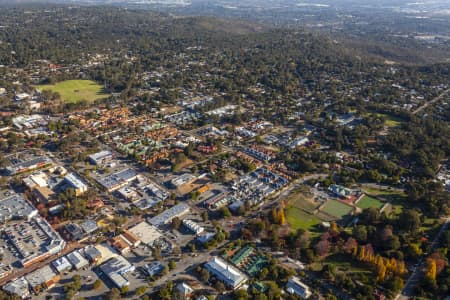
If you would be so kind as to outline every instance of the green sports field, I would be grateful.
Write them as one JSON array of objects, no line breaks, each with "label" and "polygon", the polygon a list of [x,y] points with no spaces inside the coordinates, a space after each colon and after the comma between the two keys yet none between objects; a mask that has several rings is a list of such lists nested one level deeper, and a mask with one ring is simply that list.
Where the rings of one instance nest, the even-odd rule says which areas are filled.
[{"label": "green sports field", "polygon": [[369,208],[371,207],[380,208],[385,204],[379,200],[375,198],[366,195],[356,204],[359,208],[364,209]]},{"label": "green sports field", "polygon": [[109,97],[109,95],[103,91],[103,87],[95,82],[90,80],[68,80],[57,83],[53,85],[40,85],[35,87],[40,91],[48,90],[59,93],[63,101],[67,103],[77,103],[83,101],[92,102],[99,99],[103,99]]},{"label": "green sports field", "polygon": [[287,208],[287,212],[286,217],[289,224],[292,230],[295,231],[299,229],[302,229],[312,231],[313,227],[319,224],[321,224],[321,220],[315,216],[306,212],[299,208],[292,206],[291,206]]},{"label": "green sports field", "polygon": [[343,204],[336,200],[328,200],[326,204],[320,210],[330,215],[337,217],[337,218],[341,218],[350,213],[352,209],[349,205]]}]

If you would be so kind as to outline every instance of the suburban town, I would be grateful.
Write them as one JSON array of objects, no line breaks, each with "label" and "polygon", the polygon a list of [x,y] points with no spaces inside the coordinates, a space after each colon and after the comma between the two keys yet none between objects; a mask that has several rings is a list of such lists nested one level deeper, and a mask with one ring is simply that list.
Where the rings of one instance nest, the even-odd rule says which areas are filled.
[{"label": "suburban town", "polygon": [[[23,65],[14,60],[0,65],[0,286],[7,299],[326,299],[405,299],[417,296],[435,300],[448,293],[450,272],[448,263],[450,170],[448,117],[450,94],[448,66],[433,70],[389,64],[368,64],[343,72],[328,66],[317,82],[306,74],[301,84],[287,78],[276,78],[275,69],[253,82],[250,69],[225,60],[230,51],[219,46],[206,50],[207,42],[181,42],[169,61],[144,55],[142,50],[127,50],[118,40],[110,47],[124,47],[120,50],[85,50],[76,60],[36,59]],[[235,51],[249,52],[248,63],[267,48],[261,40]],[[24,13],[30,21],[48,16],[50,12],[32,8]],[[22,22],[23,14],[15,12],[4,24]],[[77,19],[63,22],[86,22],[81,8]],[[282,73],[296,68],[293,59]],[[243,77],[228,81],[233,72]],[[114,73],[117,66],[130,72]],[[55,14],[63,13],[65,8],[55,8]],[[418,78],[404,79],[402,73]]]}]

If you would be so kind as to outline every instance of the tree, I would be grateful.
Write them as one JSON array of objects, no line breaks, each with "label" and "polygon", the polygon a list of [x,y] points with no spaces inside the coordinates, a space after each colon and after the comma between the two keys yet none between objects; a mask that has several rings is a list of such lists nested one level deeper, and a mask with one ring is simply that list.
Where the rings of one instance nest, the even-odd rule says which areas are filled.
[{"label": "tree", "polygon": [[199,272],[199,276],[200,280],[204,282],[208,282],[210,277],[210,273],[206,269],[202,268],[201,269]]},{"label": "tree", "polygon": [[365,226],[361,225],[358,225],[353,228],[352,233],[358,241],[363,242],[363,243],[367,241],[367,230]]},{"label": "tree", "polygon": [[207,210],[206,212],[205,210],[202,214],[202,218],[203,222],[207,222],[209,218]]},{"label": "tree", "polygon": [[315,248],[317,255],[322,256],[323,256],[327,255],[329,250],[330,244],[328,240],[322,240],[317,243]]},{"label": "tree", "polygon": [[227,209],[229,208],[225,206],[223,207],[222,207],[220,211],[221,211],[221,213],[224,218],[231,217],[231,213],[229,209]]},{"label": "tree", "polygon": [[145,286],[141,286],[137,288],[135,292],[136,295],[138,296],[142,295],[146,292],[146,288]]},{"label": "tree", "polygon": [[98,279],[92,284],[92,288],[96,290],[100,289],[102,285],[102,284],[101,280]]},{"label": "tree", "polygon": [[226,289],[224,284],[220,281],[216,281],[215,285],[214,283],[214,287],[219,293],[223,293],[225,290]]},{"label": "tree", "polygon": [[121,299],[121,295],[120,291],[116,288],[112,288],[111,290],[102,297],[105,300],[117,300]]},{"label": "tree", "polygon": [[168,264],[169,270],[172,270],[176,268],[176,262],[174,260],[170,260]]},{"label": "tree", "polygon": [[177,217],[176,217],[172,219],[172,228],[176,230],[178,230],[180,228],[181,224],[181,220]]},{"label": "tree", "polygon": [[421,224],[420,216],[418,212],[416,210],[408,209],[409,210],[404,210],[400,215],[398,219],[398,224],[399,222],[400,227],[412,233],[415,233],[419,228]]}]

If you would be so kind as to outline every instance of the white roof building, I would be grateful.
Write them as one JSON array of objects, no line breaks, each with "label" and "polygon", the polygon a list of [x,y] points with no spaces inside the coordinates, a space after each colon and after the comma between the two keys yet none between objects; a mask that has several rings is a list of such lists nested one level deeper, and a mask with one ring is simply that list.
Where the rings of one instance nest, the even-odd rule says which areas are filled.
[{"label": "white roof building", "polygon": [[61,257],[52,262],[53,267],[57,270],[60,274],[66,271],[71,269],[72,267],[71,263],[69,262],[67,258],[63,257]]},{"label": "white roof building", "polygon": [[10,282],[3,286],[3,290],[11,294],[17,295],[19,297],[23,299],[29,298],[30,296],[29,285],[27,281],[24,277],[20,277]]},{"label": "white roof building", "polygon": [[205,231],[204,227],[203,227],[191,220],[186,219],[182,221],[183,225],[186,226],[186,227],[197,235]]},{"label": "white roof building", "polygon": [[130,263],[122,256],[119,255],[113,258],[112,258],[102,265],[100,267],[101,271],[119,288],[129,285],[129,281],[123,276],[126,274],[135,270],[135,266]]},{"label": "white roof building", "polygon": [[154,226],[144,221],[131,228],[128,229],[129,233],[130,232],[140,239],[141,242],[149,246],[152,246],[155,241],[162,237],[162,235],[158,229]]},{"label": "white roof building", "polygon": [[295,294],[303,299],[305,299],[309,298],[312,294],[312,293],[309,287],[305,284],[297,277],[294,276],[289,279],[287,284],[286,285],[286,291],[291,294]]},{"label": "white roof building", "polygon": [[80,269],[88,265],[90,263],[76,250],[66,255],[66,257],[75,269],[79,270]]},{"label": "white roof building", "polygon": [[161,226],[161,225],[170,223],[175,217],[179,217],[189,212],[190,210],[190,206],[185,203],[180,203],[166,210],[160,214],[154,217],[149,220],[149,223],[155,226]]},{"label": "white roof building", "polygon": [[67,183],[73,188],[75,189],[77,193],[81,194],[87,191],[88,188],[86,184],[74,173],[68,173],[64,178]]},{"label": "white roof building", "polygon": [[245,283],[248,279],[246,275],[239,270],[222,259],[218,257],[214,257],[212,260],[205,264],[205,268],[215,276],[221,281],[228,286],[234,289],[238,288]]}]

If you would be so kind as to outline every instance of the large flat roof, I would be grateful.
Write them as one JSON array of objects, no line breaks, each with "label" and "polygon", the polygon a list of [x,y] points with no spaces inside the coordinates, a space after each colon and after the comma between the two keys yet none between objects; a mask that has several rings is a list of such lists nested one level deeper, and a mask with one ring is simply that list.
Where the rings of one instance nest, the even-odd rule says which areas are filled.
[{"label": "large flat roof", "polygon": [[160,214],[154,217],[149,220],[149,223],[155,226],[159,226],[165,224],[169,222],[174,218],[183,214],[189,211],[190,207],[185,203],[180,203],[166,210]]},{"label": "large flat roof", "polygon": [[214,257],[212,260],[205,264],[206,269],[215,275],[218,279],[222,281],[229,286],[235,288],[239,286],[247,280],[247,276],[240,271],[236,268],[222,259],[218,257]]},{"label": "large flat roof", "polygon": [[127,230],[132,233],[138,237],[141,241],[143,243],[149,245],[153,245],[154,241],[162,237],[162,235],[155,226],[151,225],[148,223],[144,221],[131,228]]},{"label": "large flat roof", "polygon": [[9,220],[13,218],[26,218],[28,219],[37,215],[38,212],[33,205],[32,205],[20,195],[15,193],[9,192],[8,196],[0,199],[0,223],[4,223]]}]

